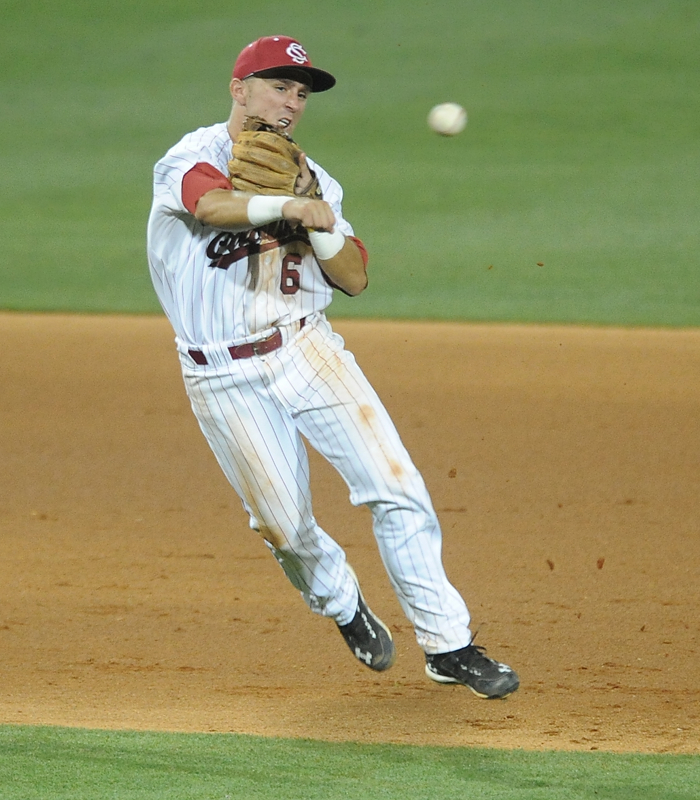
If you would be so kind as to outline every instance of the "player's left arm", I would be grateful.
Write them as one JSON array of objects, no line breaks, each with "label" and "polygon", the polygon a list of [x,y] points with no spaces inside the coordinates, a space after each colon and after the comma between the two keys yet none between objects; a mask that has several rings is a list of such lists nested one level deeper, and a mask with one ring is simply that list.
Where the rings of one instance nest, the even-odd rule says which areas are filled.
[{"label": "player's left arm", "polygon": [[[354,237],[345,236],[342,246],[338,253],[330,258],[325,259],[320,257],[315,247],[316,256],[323,271],[330,283],[352,297],[358,295],[368,286],[368,279],[366,270],[367,262],[367,253],[362,242]],[[312,232],[310,236],[312,244],[316,234]]]},{"label": "player's left arm", "polygon": [[[354,236],[352,228],[343,217],[342,210],[343,191],[339,184],[317,164],[311,162],[313,173],[318,179],[323,192],[324,199],[328,202],[335,218],[333,227],[327,227],[321,231],[310,230],[309,235],[316,259],[330,284],[351,296],[359,295],[368,285],[367,269],[368,257],[367,251],[362,241]],[[300,163],[301,167],[300,182],[308,182],[310,167],[306,155],[302,153]]]}]

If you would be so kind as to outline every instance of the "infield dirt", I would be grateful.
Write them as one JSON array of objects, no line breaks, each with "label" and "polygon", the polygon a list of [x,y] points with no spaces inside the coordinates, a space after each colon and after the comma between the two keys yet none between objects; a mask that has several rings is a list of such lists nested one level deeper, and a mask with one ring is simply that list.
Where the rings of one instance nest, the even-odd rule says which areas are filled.
[{"label": "infield dirt", "polygon": [[506,701],[480,701],[463,688],[434,685],[423,674],[423,659],[379,561],[367,510],[350,507],[344,483],[326,463],[312,453],[314,503],[319,523],[346,547],[369,603],[393,629],[399,655],[394,669],[378,675],[354,661],[332,622],[311,615],[254,532],[211,455],[188,407],[167,322],[161,318],[2,314],[0,541],[0,722],[113,728],[213,731],[370,742],[655,752],[700,753],[698,663],[700,624],[700,521],[698,489],[700,458],[700,331],[598,329],[567,327],[335,322],[385,402],[433,497],[444,530],[444,557],[449,576],[469,602],[479,643],[520,672],[522,688]]}]

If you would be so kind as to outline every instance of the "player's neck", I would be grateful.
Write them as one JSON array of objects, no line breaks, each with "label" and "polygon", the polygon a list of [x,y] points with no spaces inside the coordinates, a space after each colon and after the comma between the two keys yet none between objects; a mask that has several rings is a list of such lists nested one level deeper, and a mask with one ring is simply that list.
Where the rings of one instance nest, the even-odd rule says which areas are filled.
[{"label": "player's neck", "polygon": [[228,132],[232,141],[235,141],[238,135],[242,129],[245,117],[244,108],[236,103],[234,103],[227,125]]}]

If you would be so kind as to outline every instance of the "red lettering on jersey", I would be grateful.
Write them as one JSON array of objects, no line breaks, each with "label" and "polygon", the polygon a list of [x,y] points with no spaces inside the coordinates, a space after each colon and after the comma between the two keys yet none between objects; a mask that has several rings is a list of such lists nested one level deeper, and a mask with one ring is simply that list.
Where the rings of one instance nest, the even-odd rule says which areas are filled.
[{"label": "red lettering on jersey", "polygon": [[282,262],[280,289],[282,294],[289,295],[295,294],[299,291],[301,283],[301,278],[299,270],[297,267],[301,266],[303,260],[301,255],[294,253],[288,253],[284,258]]}]

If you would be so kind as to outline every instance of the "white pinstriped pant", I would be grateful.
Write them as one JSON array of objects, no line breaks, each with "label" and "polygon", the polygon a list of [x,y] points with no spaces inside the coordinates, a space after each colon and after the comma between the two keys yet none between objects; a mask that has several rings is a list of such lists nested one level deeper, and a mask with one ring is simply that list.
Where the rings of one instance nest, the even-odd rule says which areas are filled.
[{"label": "white pinstriped pant", "polygon": [[222,359],[218,365],[196,366],[186,354],[181,356],[185,386],[198,422],[224,473],[241,498],[253,528],[263,536],[293,585],[298,589],[313,612],[333,618],[340,625],[350,622],[357,607],[357,588],[347,570],[344,550],[315,522],[311,504],[308,457],[300,433],[336,468],[349,487],[353,505],[366,504],[372,512],[373,526],[381,557],[404,613],[414,627],[418,643],[428,654],[441,653],[464,647],[470,642],[469,615],[465,602],[446,577],[441,558],[441,530],[425,485],[406,451],[386,410],[338,334],[334,333],[324,315],[317,314],[281,348],[265,356],[236,360]]}]

